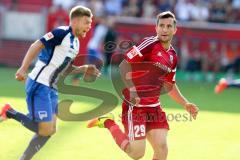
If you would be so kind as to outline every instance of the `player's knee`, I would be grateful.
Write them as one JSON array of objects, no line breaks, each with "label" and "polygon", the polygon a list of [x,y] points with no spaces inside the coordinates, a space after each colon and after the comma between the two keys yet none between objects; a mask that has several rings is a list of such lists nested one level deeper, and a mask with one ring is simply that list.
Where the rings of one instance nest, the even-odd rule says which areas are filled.
[{"label": "player's knee", "polygon": [[145,152],[145,141],[135,141],[134,143],[130,143],[130,144],[127,148],[126,152],[132,159],[136,160],[140,159],[144,156]]},{"label": "player's knee", "polygon": [[39,128],[38,134],[42,136],[50,136],[56,133],[56,130],[52,127],[41,127],[43,128]]},{"label": "player's knee", "polygon": [[157,147],[157,151],[160,150],[162,154],[162,152],[163,152],[167,153],[168,152],[168,148],[167,143],[159,143]]},{"label": "player's knee", "polygon": [[39,130],[39,133],[37,133],[41,136],[51,136],[53,134],[52,130]]},{"label": "player's knee", "polygon": [[128,154],[132,159],[137,160],[142,159],[140,158],[144,157],[145,152],[140,150],[138,150],[130,149],[128,153]]},{"label": "player's knee", "polygon": [[144,157],[144,153],[133,153],[135,154],[131,154],[130,157],[135,160],[138,160]]}]

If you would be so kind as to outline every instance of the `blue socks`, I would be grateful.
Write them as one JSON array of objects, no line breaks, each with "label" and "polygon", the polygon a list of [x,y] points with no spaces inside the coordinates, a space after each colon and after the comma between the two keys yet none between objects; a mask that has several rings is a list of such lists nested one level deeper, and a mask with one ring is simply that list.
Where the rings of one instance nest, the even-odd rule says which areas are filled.
[{"label": "blue socks", "polygon": [[12,109],[11,109],[7,111],[6,114],[8,118],[10,118],[14,119],[19,122],[28,129],[36,133],[38,133],[38,123],[37,123],[33,121],[27,116],[23,114]]},{"label": "blue socks", "polygon": [[40,150],[45,143],[49,140],[50,136],[44,137],[36,134],[35,136],[34,134],[34,136],[30,142],[28,147],[25,151],[20,159],[21,160],[31,160],[34,155]]},{"label": "blue socks", "polygon": [[33,137],[29,144],[27,148],[20,159],[21,160],[31,160],[34,155],[43,147],[48,140],[49,140],[50,136],[42,136],[38,135],[38,123],[32,120],[27,116],[21,113],[14,110],[15,109],[11,109],[6,112],[7,117],[10,118],[14,119],[19,122],[25,127],[30,130],[36,133]]}]

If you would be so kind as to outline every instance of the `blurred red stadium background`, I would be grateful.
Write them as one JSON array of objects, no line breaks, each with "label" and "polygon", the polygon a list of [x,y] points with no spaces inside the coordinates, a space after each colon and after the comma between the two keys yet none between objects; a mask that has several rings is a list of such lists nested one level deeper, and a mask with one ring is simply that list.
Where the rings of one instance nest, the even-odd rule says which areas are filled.
[{"label": "blurred red stadium background", "polygon": [[[87,45],[93,34],[94,28],[99,22],[99,17],[109,18],[115,16],[115,29],[118,35],[117,44],[124,40],[129,40],[137,43],[142,37],[155,35],[154,27],[155,23],[154,18],[157,13],[166,10],[170,10],[175,13],[178,20],[178,31],[174,41],[174,46],[177,50],[180,58],[180,63],[179,68],[183,70],[187,68],[190,60],[201,61],[200,71],[206,71],[209,67],[203,64],[209,65],[215,61],[219,66],[212,70],[217,72],[222,71],[227,71],[224,68],[234,61],[239,72],[240,50],[239,44],[240,38],[240,32],[239,21],[240,13],[239,11],[240,5],[233,0],[214,1],[206,0],[172,0],[168,1],[162,0],[138,0],[119,0],[115,1],[111,0],[97,0],[84,1],[86,0],[71,1],[51,0],[1,0],[0,5],[0,65],[14,67],[19,66],[30,44],[35,40],[58,25],[68,25],[68,11],[70,7],[78,4],[82,4],[92,8],[94,15],[94,21],[92,30],[88,33],[86,38],[82,40],[79,54],[87,54]],[[188,14],[187,19],[178,14],[180,9],[188,9],[185,7],[190,7]],[[78,59],[75,63],[79,65],[86,62],[84,59]],[[213,52],[214,45],[216,54]],[[116,6],[109,7],[111,4]],[[216,14],[217,11],[222,14]]]}]

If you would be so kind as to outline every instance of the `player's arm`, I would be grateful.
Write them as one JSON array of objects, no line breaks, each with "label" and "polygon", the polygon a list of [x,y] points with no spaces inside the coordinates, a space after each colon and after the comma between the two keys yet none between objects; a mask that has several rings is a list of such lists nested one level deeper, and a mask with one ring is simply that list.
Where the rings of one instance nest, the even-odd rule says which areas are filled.
[{"label": "player's arm", "polygon": [[121,62],[119,66],[120,72],[120,74],[125,85],[129,90],[130,92],[130,100],[134,105],[138,105],[140,101],[140,99],[138,95],[137,94],[134,83],[133,83],[131,75],[132,73],[132,68],[131,63],[141,62],[142,60],[143,55],[142,54],[138,48],[137,46],[133,46],[130,50],[125,53],[125,59]]},{"label": "player's arm", "polygon": [[149,37],[142,40],[142,41],[139,45],[133,46],[124,54],[124,59],[119,66],[122,79],[129,90],[130,92],[130,100],[134,105],[138,105],[140,101],[140,99],[135,88],[135,86],[132,80],[132,74],[133,70],[132,69],[132,65],[136,63],[143,62],[144,60],[144,56],[145,56],[151,52],[151,43],[152,45],[155,40],[154,37]]},{"label": "player's arm", "polygon": [[182,94],[179,89],[176,83],[175,83],[172,88],[172,89],[168,94],[172,99],[184,107],[191,115],[194,119],[196,119],[198,112],[199,108],[193,103],[189,102]]},{"label": "player's arm", "polygon": [[36,41],[31,45],[26,54],[24,58],[20,68],[18,70],[15,75],[17,80],[22,81],[26,79],[26,77],[27,71],[29,67],[34,59],[40,52],[40,50],[44,48],[44,47],[43,43],[39,40]]},{"label": "player's arm", "polygon": [[65,36],[66,34],[65,30],[60,28],[57,28],[47,33],[42,37],[38,40],[36,41],[32,44],[27,52],[26,56],[25,56],[21,66],[17,72],[16,71],[16,75],[15,75],[17,80],[21,81],[25,80],[27,72],[28,69],[34,58],[40,53],[41,49],[46,48],[51,48],[60,44],[61,44],[62,40]]},{"label": "player's arm", "polygon": [[70,74],[75,74],[84,73],[95,76],[99,77],[101,74],[99,70],[97,69],[95,65],[89,64],[90,65],[86,65],[78,66],[72,65],[72,70]]},{"label": "player's arm", "polygon": [[140,103],[140,99],[138,95],[137,94],[134,83],[133,82],[130,74],[132,71],[131,64],[125,60],[124,60],[120,63],[119,67],[120,71],[120,74],[125,85],[129,90],[130,92],[130,100],[134,105],[138,105]]},{"label": "player's arm", "polygon": [[131,78],[127,76],[132,71],[131,66],[125,59],[120,63],[119,67],[120,71],[120,75],[121,75],[123,81],[127,88],[132,88],[134,85]]}]

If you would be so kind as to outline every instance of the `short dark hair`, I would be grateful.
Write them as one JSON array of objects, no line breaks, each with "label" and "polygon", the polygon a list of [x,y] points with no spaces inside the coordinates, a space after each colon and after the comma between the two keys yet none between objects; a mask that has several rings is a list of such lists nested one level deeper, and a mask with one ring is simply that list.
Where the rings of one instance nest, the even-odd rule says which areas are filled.
[{"label": "short dark hair", "polygon": [[80,17],[84,16],[91,17],[93,16],[91,10],[89,8],[79,5],[74,7],[73,7],[70,12],[69,16],[70,20],[71,20],[76,17]]},{"label": "short dark hair", "polygon": [[173,18],[174,24],[176,26],[177,21],[174,14],[170,11],[164,11],[166,12],[159,13],[157,16],[157,24],[156,22],[157,26],[161,18],[162,19],[169,18]]}]

